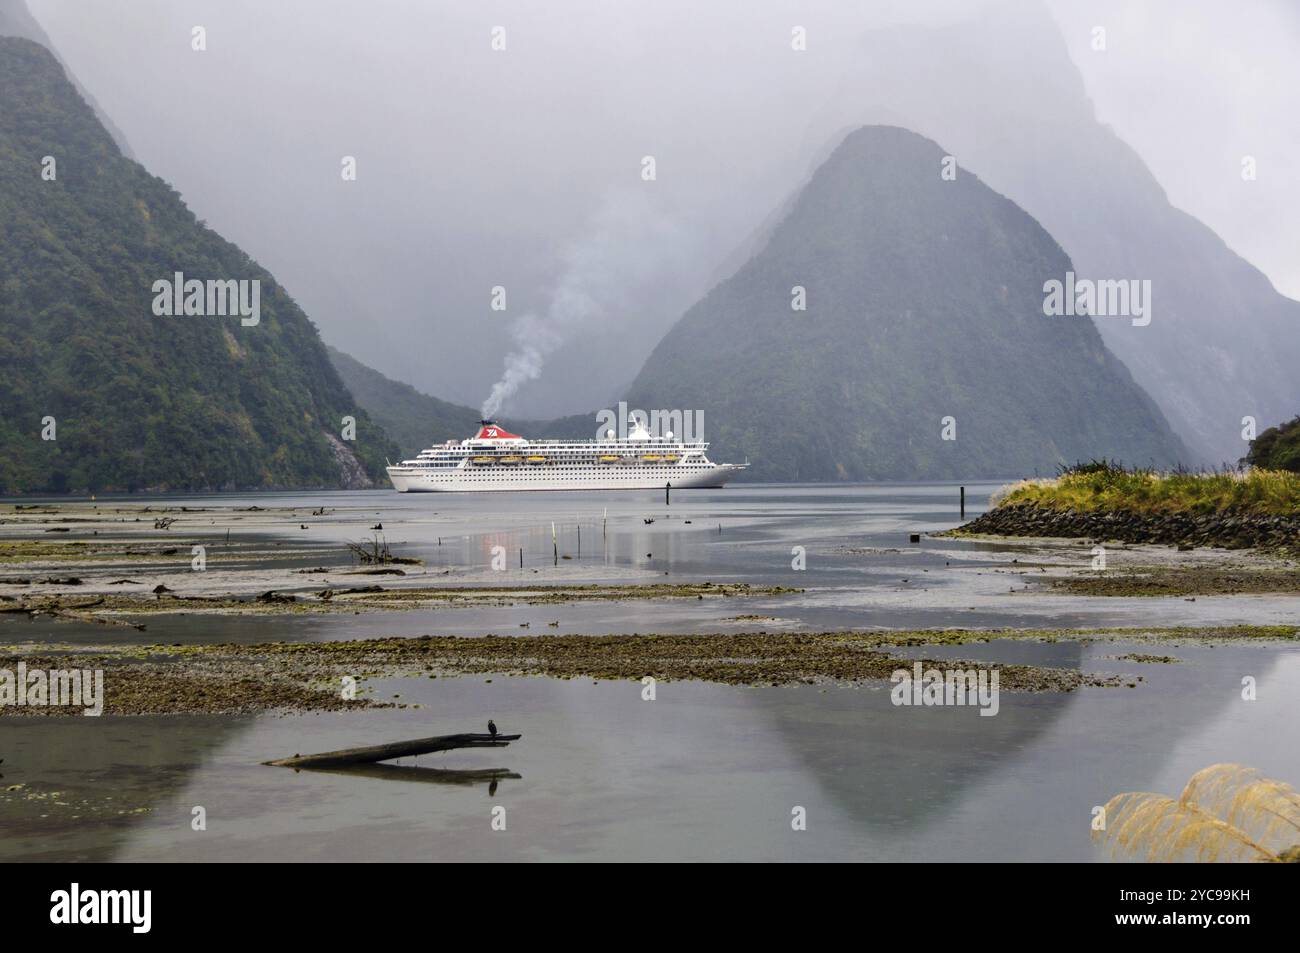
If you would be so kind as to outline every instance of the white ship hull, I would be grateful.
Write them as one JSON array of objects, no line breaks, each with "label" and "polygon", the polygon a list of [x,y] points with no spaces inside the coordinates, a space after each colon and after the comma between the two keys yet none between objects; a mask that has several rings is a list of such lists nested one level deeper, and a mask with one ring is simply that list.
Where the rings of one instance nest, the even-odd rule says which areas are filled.
[{"label": "white ship hull", "polygon": [[664,489],[668,483],[674,489],[721,488],[742,467],[729,464],[712,464],[703,467],[685,466],[607,467],[576,472],[550,471],[535,468],[501,472],[501,467],[433,472],[391,465],[387,471],[394,488],[399,492],[463,492],[561,490],[609,490]]},{"label": "white ship hull", "polygon": [[548,490],[681,489],[722,487],[744,465],[712,463],[706,456],[706,442],[673,440],[671,434],[654,438],[638,423],[626,438],[615,438],[610,430],[606,439],[593,441],[569,440],[531,441],[507,431],[486,419],[473,439],[447,442],[421,452],[417,457],[386,468],[394,488],[400,492],[472,492]]}]

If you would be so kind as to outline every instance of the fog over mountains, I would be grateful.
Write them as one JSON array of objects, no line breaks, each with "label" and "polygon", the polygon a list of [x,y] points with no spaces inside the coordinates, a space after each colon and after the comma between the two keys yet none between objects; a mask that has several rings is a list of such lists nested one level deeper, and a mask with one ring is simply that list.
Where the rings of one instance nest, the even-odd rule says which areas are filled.
[{"label": "fog over mountains", "polygon": [[[499,379],[518,318],[547,311],[564,282],[565,260],[597,235],[609,194],[638,189],[648,213],[692,244],[686,256],[666,253],[654,227],[625,229],[621,248],[653,276],[645,293],[594,302],[590,320],[569,334],[502,412],[532,416],[578,413],[616,401],[668,327],[747,256],[734,254],[772,210],[807,180],[819,152],[850,127],[883,122],[911,128],[951,149],[963,164],[1040,219],[1082,270],[1153,279],[1157,312],[1145,336],[1106,326],[1101,333],[1163,403],[1179,431],[1211,457],[1240,456],[1239,424],[1224,435],[1223,416],[1291,417],[1267,369],[1243,371],[1260,335],[1247,330],[1240,341],[1220,328],[1267,310],[1256,326],[1273,333],[1283,307],[1253,273],[1168,207],[1141,160],[1101,126],[1113,118],[1175,182],[1184,207],[1202,207],[1271,268],[1274,283],[1300,289],[1300,271],[1280,249],[1300,243],[1300,226],[1279,210],[1297,206],[1297,134],[1277,121],[1299,84],[1285,57],[1297,15],[1287,3],[1252,3],[1250,15],[1210,2],[1070,3],[997,2],[751,3],[745,9],[672,0],[633,10],[589,3],[562,17],[548,6],[309,3],[109,2],[91,5],[30,0],[37,19],[151,169],[174,184],[201,216],[275,270],[334,345],[386,374],[460,405],[479,407]],[[1178,380],[1185,363],[1191,380],[1227,376],[1223,393],[1199,395]],[[1261,172],[1245,193],[1233,152],[1258,154]],[[358,158],[358,179],[342,184],[337,170],[342,155]],[[209,31],[206,53],[190,50],[190,29],[199,22]],[[1109,49],[1095,55],[1089,47],[1094,23],[1106,27]],[[1215,315],[1223,318],[1203,346],[1184,347]],[[509,289],[509,310],[490,310],[495,286]],[[507,50],[489,48],[494,23],[507,28]],[[1169,342],[1167,361],[1163,338],[1176,323],[1197,332]],[[641,181],[641,159],[657,158],[657,179]],[[807,32],[807,50],[790,49],[795,24]],[[1206,274],[1216,287],[1193,287]]]},{"label": "fog over mountains", "polygon": [[[265,268],[201,223],[166,183],[123,154],[48,49],[28,39],[0,36],[0,248],[0,489],[0,493],[370,486],[383,477],[382,460],[396,449],[353,400],[329,360],[313,324]],[[257,306],[245,316],[190,312],[190,283],[224,280],[245,284]],[[164,299],[183,286],[187,314],[158,310],[157,282],[173,282]],[[200,288],[192,303],[202,310],[215,294]],[[354,424],[345,438],[345,417]]]},{"label": "fog over mountains", "polygon": [[[1064,246],[1081,278],[1150,280],[1154,291],[1151,324],[1139,327],[1124,318],[1098,318],[1096,324],[1105,341],[1164,410],[1201,463],[1235,462],[1244,452],[1242,417],[1253,416],[1261,425],[1288,419],[1300,406],[1300,303],[1278,293],[1267,277],[1231,249],[1206,225],[1170,204],[1163,189],[1134,150],[1096,119],[1081,79],[1071,63],[1059,30],[1042,9],[1029,4],[993,8],[979,20],[944,28],[899,27],[867,34],[853,72],[835,97],[822,105],[812,125],[829,133],[849,123],[890,121],[942,142],[961,163],[1034,216]],[[1004,56],[1005,37],[1028,32],[1035,38],[1014,58]],[[1034,97],[1023,96],[1027,77],[1033,77]],[[932,95],[936,84],[946,95]]]},{"label": "fog over mountains", "polygon": [[130,147],[121,131],[99,105],[93,94],[80,83],[68,63],[59,56],[58,51],[41,25],[31,14],[23,0],[0,0],[0,36],[7,36],[25,38],[42,45],[60,60],[68,79],[91,108],[100,122],[105,127],[124,156],[134,158]]},{"label": "fog over mountains", "polygon": [[[853,131],[831,152],[750,261],[696,304],[666,336],[629,390],[634,407],[669,407],[672,399],[710,408],[715,455],[728,460],[751,454],[755,479],[790,481],[943,478],[1031,473],[1080,459],[1112,457],[1168,466],[1188,455],[1154,404],[1105,345],[1089,317],[1044,317],[1041,288],[1047,278],[1070,271],[1069,259],[1035,220],[966,171],[949,180],[940,175],[945,151],[936,144],[899,127],[873,126]],[[806,292],[806,310],[792,308],[792,290]]]},{"label": "fog over mountains", "polygon": [[[748,474],[777,480],[997,475],[1103,452],[1136,462],[1234,462],[1245,450],[1243,417],[1264,429],[1300,410],[1300,305],[1273,286],[1300,287],[1300,270],[1273,251],[1300,237],[1294,216],[1266,214],[1287,204],[1300,137],[1261,122],[1284,98],[1277,83],[1282,37],[1300,28],[1284,4],[1263,3],[1251,19],[1225,19],[1211,3],[1154,3],[1140,13],[1103,1],[1096,21],[1064,3],[756,4],[741,15],[668,0],[652,9],[616,12],[595,4],[574,18],[510,6],[389,7],[158,1],[73,5],[0,0],[0,32],[59,48],[55,53],[115,142],[175,187],[201,220],[262,263],[336,347],[324,404],[334,410],[352,398],[395,433],[406,450],[429,412],[428,440],[464,435],[438,429],[464,425],[485,406],[507,419],[540,421],[532,432],[590,436],[592,410],[631,402],[706,411],[707,435],[729,456],[790,456],[820,412],[863,428],[875,460],[823,457],[791,472],[769,463]],[[871,195],[876,207],[789,220],[827,160],[865,127],[911,130],[925,151],[869,149],[911,193],[884,188],[872,163],[837,161],[832,179],[845,196]],[[1151,282],[1151,323],[1122,317],[1067,322],[1042,315],[1043,281],[1084,278]],[[1199,168],[1205,207],[1271,270],[1268,276],[1171,200],[1144,156],[1166,171]],[[781,338],[772,302],[754,295],[809,284],[809,317],[830,321]],[[950,195],[980,184],[988,194],[957,210],[934,205],[927,190],[938,182],[932,148],[951,155],[959,180]],[[1182,72],[1214,87],[1194,109],[1171,107],[1169,88]],[[958,416],[962,448],[918,449],[936,430],[934,412]],[[803,252],[821,248],[819,277],[838,290],[829,310],[814,280],[785,274],[818,265]],[[1016,299],[1009,314],[974,295],[998,288]],[[944,227],[993,244],[981,250],[946,243]],[[1258,153],[1260,180],[1243,179],[1237,153]],[[1224,102],[1256,124],[1223,132]],[[1234,61],[1206,61],[1217,26]],[[1143,156],[1102,119],[1112,114],[1143,143]],[[804,375],[785,388],[762,386],[793,365]],[[959,355],[979,352],[987,373],[970,377]],[[900,154],[922,161],[935,184],[898,164]],[[1195,203],[1192,172],[1176,177],[1182,201]],[[489,21],[505,24],[506,49],[492,49]],[[1021,389],[1017,402],[994,395],[1008,376]],[[924,256],[880,271],[902,248]],[[829,381],[818,347],[843,364]],[[1173,166],[1168,155],[1197,142],[1199,151]],[[1009,362],[1014,349],[1032,358],[1028,374]],[[1038,321],[1031,321],[1030,279],[1038,281]],[[892,324],[881,315],[910,312],[925,319]],[[1159,68],[1143,66],[1141,49],[1160,51]],[[196,51],[190,32],[202,23],[206,48]],[[340,176],[340,164],[355,159],[355,180]],[[792,50],[792,32],[805,31],[806,49]],[[991,224],[992,207],[1018,210]]]}]

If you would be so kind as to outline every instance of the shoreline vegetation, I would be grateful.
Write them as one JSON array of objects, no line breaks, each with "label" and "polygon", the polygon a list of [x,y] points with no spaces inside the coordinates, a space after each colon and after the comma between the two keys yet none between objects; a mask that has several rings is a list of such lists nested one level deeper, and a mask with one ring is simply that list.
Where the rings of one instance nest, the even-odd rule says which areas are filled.
[{"label": "shoreline vegetation", "polygon": [[[891,649],[937,646],[951,647],[1009,639],[1040,641],[1108,641],[1171,644],[1300,640],[1300,628],[1292,626],[1210,626],[1204,627],[1053,629],[852,631],[797,633],[763,631],[746,633],[505,636],[428,636],[328,642],[74,647],[48,645],[31,655],[31,646],[0,646],[0,669],[14,669],[21,660],[30,669],[103,669],[105,712],[111,715],[139,715],[297,713],[409,706],[396,694],[381,699],[375,692],[374,679],[474,676],[541,677],[637,682],[648,676],[664,681],[700,681],[739,686],[842,685],[888,684],[893,672],[915,666],[944,669],[974,668],[999,672],[1000,689],[1013,692],[1069,692],[1086,687],[1138,687],[1143,675],[1090,673],[1072,669],[894,653]],[[0,717],[80,714],[79,709],[3,706]],[[340,687],[349,676],[358,682],[356,697],[346,699]]]},{"label": "shoreline vegetation", "polygon": [[1093,831],[1093,841],[1110,846],[1112,860],[1125,856],[1150,863],[1234,861],[1300,863],[1300,793],[1284,781],[1268,778],[1255,769],[1239,764],[1219,763],[1196,772],[1175,798],[1152,792],[1126,792],[1113,797],[1101,808],[1108,824]]},{"label": "shoreline vegetation", "polygon": [[996,498],[988,512],[961,527],[936,535],[960,538],[985,536],[1088,538],[1101,542],[1152,543],[1184,548],[1263,549],[1293,558],[1300,556],[1300,474],[1279,470],[1256,469],[1210,473],[1162,472],[1140,468],[1127,468],[1105,460],[1068,468],[1054,479],[1021,481]]}]

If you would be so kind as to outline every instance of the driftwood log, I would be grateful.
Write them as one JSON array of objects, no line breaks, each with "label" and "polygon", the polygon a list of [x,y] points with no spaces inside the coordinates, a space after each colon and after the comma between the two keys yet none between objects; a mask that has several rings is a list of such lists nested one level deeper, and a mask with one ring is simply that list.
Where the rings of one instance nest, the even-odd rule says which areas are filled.
[{"label": "driftwood log", "polygon": [[507,780],[520,780],[522,775],[506,769],[475,769],[469,770],[443,769],[411,765],[397,765],[381,763],[327,767],[297,766],[294,770],[303,770],[344,776],[450,785],[470,786]]},{"label": "driftwood log", "polygon": [[398,758],[460,748],[505,747],[509,742],[522,738],[520,734],[513,735],[477,733],[468,733],[434,737],[306,755],[298,755],[288,758],[262,762],[267,765],[299,768],[336,767],[361,764],[372,764]]}]

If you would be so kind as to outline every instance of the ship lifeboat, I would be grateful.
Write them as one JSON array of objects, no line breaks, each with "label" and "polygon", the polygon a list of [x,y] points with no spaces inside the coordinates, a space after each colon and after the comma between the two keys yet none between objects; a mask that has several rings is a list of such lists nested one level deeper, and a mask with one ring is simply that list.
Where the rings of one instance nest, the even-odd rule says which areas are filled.
[{"label": "ship lifeboat", "polygon": [[531,455],[527,457],[527,462],[534,465],[543,463],[547,460],[545,456],[537,455]]},{"label": "ship lifeboat", "polygon": [[648,454],[640,456],[643,462],[660,462],[664,459],[661,455],[655,454]]},{"label": "ship lifeboat", "polygon": [[522,457],[518,456],[505,456],[500,458],[500,462],[503,464],[509,464],[513,465],[522,462]]},{"label": "ship lifeboat", "polygon": [[493,457],[489,456],[475,456],[470,459],[470,462],[477,465],[489,464],[493,461]]},{"label": "ship lifeboat", "polygon": [[679,458],[677,455],[664,455],[662,458],[664,462],[669,463],[676,463]]},{"label": "ship lifeboat", "polygon": [[616,455],[607,454],[599,456],[599,462],[603,464],[610,464],[617,463],[621,460],[621,456]]}]

